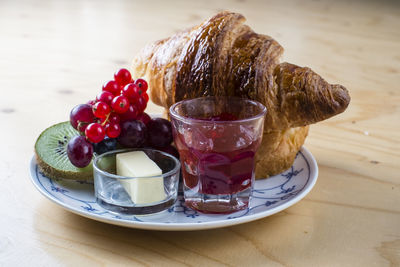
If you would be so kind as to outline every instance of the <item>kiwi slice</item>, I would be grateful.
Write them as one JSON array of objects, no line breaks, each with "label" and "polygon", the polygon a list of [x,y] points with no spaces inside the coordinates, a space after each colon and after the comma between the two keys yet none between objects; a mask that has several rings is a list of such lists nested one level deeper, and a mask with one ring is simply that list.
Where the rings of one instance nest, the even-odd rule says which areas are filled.
[{"label": "kiwi slice", "polygon": [[74,129],[70,124],[70,122],[63,122],[52,126],[43,131],[35,143],[35,152],[38,165],[41,171],[48,177],[55,179],[60,178],[74,180],[93,180],[93,168],[91,162],[86,168],[76,168],[70,161],[67,154],[67,145],[69,140],[74,136],[79,135],[79,132]]}]

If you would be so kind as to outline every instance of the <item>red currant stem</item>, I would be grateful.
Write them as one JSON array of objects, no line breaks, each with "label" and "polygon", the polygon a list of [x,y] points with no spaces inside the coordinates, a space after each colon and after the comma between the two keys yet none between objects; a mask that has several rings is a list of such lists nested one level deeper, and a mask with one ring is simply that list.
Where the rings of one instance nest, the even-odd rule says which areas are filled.
[{"label": "red currant stem", "polygon": [[[77,129],[79,129],[83,126],[85,125],[89,125],[90,123],[77,120],[79,121],[77,121],[78,123]],[[81,132],[83,131],[79,131],[80,135],[85,135],[84,132],[85,131]]]},{"label": "red currant stem", "polygon": [[101,122],[101,126],[105,126],[106,124],[109,120],[109,118],[111,114],[111,111],[107,116],[103,122],[102,124]]}]

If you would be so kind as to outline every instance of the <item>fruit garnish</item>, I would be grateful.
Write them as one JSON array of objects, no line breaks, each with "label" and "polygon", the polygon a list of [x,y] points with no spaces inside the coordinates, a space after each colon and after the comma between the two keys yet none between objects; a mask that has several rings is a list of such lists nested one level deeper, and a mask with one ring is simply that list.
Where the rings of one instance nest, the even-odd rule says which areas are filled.
[{"label": "fruit garnish", "polygon": [[94,144],[93,143],[94,152],[100,155],[109,151],[117,149],[116,148],[117,142],[115,138],[105,138],[104,140],[98,143]]},{"label": "fruit garnish", "polygon": [[111,105],[111,102],[114,97],[114,96],[111,92],[107,91],[103,91],[101,92],[96,96],[96,100],[97,102],[100,101],[105,103],[109,105]]},{"label": "fruit garnish", "polygon": [[164,147],[165,147],[171,144],[173,138],[172,133],[172,128],[171,124],[168,120],[161,118],[157,118],[150,120],[147,124],[148,136],[148,140],[150,145],[157,148]]},{"label": "fruit garnish", "polygon": [[115,138],[119,136],[121,132],[121,128],[120,124],[114,123],[107,123],[105,127],[105,132],[107,136],[111,138]]},{"label": "fruit garnish", "polygon": [[120,117],[121,121],[134,120],[137,118],[139,112],[136,106],[130,105],[128,109],[125,113],[121,114]]},{"label": "fruit garnish", "polygon": [[117,113],[122,114],[126,112],[129,108],[130,103],[129,102],[128,98],[122,95],[121,95],[114,97],[111,103],[111,106],[114,112],[115,111]]},{"label": "fruit garnish", "polygon": [[126,84],[130,83],[132,79],[131,74],[127,69],[121,68],[123,69],[120,69],[116,72],[115,72],[114,76],[114,80],[121,86],[125,86]]},{"label": "fruit garnish", "polygon": [[141,98],[140,96],[136,104],[136,105],[140,113],[144,112],[144,110],[145,110],[147,106],[147,102],[146,99],[141,96]]},{"label": "fruit garnish", "polygon": [[81,104],[76,106],[71,110],[70,115],[70,122],[73,128],[79,131],[83,132],[89,123],[93,122],[93,121],[95,117],[94,117],[91,106],[87,104]]},{"label": "fruit garnish", "polygon": [[113,114],[112,112],[108,118],[108,122],[118,124],[120,123],[120,116],[114,113]]},{"label": "fruit garnish", "polygon": [[102,141],[104,139],[105,135],[105,131],[103,127],[103,126],[98,123],[92,123],[88,125],[85,131],[86,138],[91,142],[94,143],[98,143]]},{"label": "fruit garnish", "polygon": [[69,145],[70,149],[69,157],[71,163],[78,167],[88,164],[92,157],[90,150],[88,146],[94,147],[95,153],[100,153],[96,150],[103,151],[102,144],[115,144],[111,147],[115,148],[116,140],[123,146],[128,147],[142,147],[149,144],[159,148],[167,146],[171,143],[170,138],[171,132],[167,133],[168,129],[171,131],[171,127],[168,128],[168,123],[162,122],[157,129],[155,125],[153,132],[157,132],[154,137],[148,138],[146,125],[152,120],[144,111],[150,98],[146,92],[148,88],[147,82],[143,79],[132,80],[130,72],[126,69],[121,69],[114,73],[114,80],[107,81],[103,86],[101,92],[97,95],[95,100],[91,100],[86,104],[82,104],[77,106],[71,111],[70,118],[71,125],[80,131],[81,136],[77,136],[71,140]]},{"label": "fruit garnish", "polygon": [[143,99],[147,102],[149,101],[149,97],[147,93],[143,93],[142,95]]},{"label": "fruit garnish", "polygon": [[146,126],[147,124],[151,119],[151,117],[146,113],[145,112],[141,113],[140,115],[138,115],[136,119],[142,121]]},{"label": "fruit garnish", "polygon": [[133,83],[129,83],[123,88],[121,94],[128,98],[129,102],[132,104],[136,103],[137,101],[140,96],[137,86]]},{"label": "fruit garnish", "polygon": [[91,105],[89,106],[93,106],[96,102],[96,100],[90,100],[85,104]]},{"label": "fruit garnish", "polygon": [[120,145],[131,148],[139,148],[144,146],[146,142],[147,134],[147,130],[146,126],[143,122],[135,120],[127,120],[129,121],[122,122],[121,125],[121,133],[117,140]]},{"label": "fruit garnish", "polygon": [[116,81],[112,80],[105,83],[104,84],[102,88],[103,91],[107,91],[113,94],[114,95],[118,95],[120,92],[120,87]]},{"label": "fruit garnish", "polygon": [[148,88],[148,86],[147,82],[143,79],[138,79],[135,81],[135,85],[136,84],[138,88],[142,90],[142,92],[146,92]]},{"label": "fruit garnish", "polygon": [[74,166],[81,168],[85,167],[89,165],[92,159],[93,153],[93,148],[92,144],[89,143],[84,136],[73,136],[69,141],[67,147],[67,154],[69,159]]},{"label": "fruit garnish", "polygon": [[69,122],[62,122],[45,129],[38,138],[35,144],[35,153],[39,169],[47,176],[51,178],[58,178],[78,180],[89,180],[93,179],[92,164],[84,168],[77,168],[72,164],[67,155],[67,146],[70,139],[75,136],[79,136],[79,132],[73,128]]},{"label": "fruit garnish", "polygon": [[111,110],[110,106],[103,102],[100,101],[95,104],[94,104],[92,108],[94,116],[101,119],[101,118],[105,118],[110,114]]}]

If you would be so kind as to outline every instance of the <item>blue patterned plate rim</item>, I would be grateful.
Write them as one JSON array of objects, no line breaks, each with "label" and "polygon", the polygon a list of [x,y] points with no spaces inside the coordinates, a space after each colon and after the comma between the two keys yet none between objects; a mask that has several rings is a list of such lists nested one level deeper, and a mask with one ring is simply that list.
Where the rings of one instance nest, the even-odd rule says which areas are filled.
[{"label": "blue patterned plate rim", "polygon": [[91,184],[72,181],[66,182],[75,184],[71,187],[66,186],[43,175],[39,170],[34,155],[30,164],[31,181],[40,193],[53,202],[67,210],[82,216],[99,221],[116,225],[139,229],[176,231],[197,230],[219,228],[250,222],[259,219],[275,214],[295,204],[307,195],[316,183],[318,175],[318,167],[313,155],[303,146],[298,154],[292,167],[280,174],[266,179],[256,180],[252,194],[252,198],[248,209],[227,215],[208,215],[197,212],[185,207],[182,196],[180,196],[175,206],[166,211],[159,214],[148,216],[133,216],[123,217],[107,211],[97,204],[95,198]]}]

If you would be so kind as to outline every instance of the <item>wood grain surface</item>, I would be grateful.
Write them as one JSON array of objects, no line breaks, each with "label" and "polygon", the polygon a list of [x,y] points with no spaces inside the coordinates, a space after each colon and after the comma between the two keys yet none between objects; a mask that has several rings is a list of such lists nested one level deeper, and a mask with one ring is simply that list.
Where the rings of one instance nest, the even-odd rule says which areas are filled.
[{"label": "wood grain surface", "polygon": [[[245,1],[92,1],[88,0],[76,1],[59,0],[25,1],[1,0],[0,5],[0,185],[0,266],[11,266],[238,266],[400,266],[400,1]],[[29,178],[29,162],[33,154],[33,144],[42,130],[55,123],[66,120],[72,107],[93,98],[99,91],[103,82],[109,79],[117,68],[128,67],[133,56],[147,43],[170,35],[176,31],[196,24],[220,10],[238,11],[247,17],[247,23],[258,32],[271,35],[285,47],[284,60],[303,66],[308,66],[333,83],[341,83],[349,89],[352,100],[346,112],[331,119],[312,126],[306,145],[318,161],[320,172],[316,186],[306,198],[292,207],[273,216],[250,223],[221,229],[191,232],[162,232],[137,230],[100,223],[68,212],[44,198],[33,186]],[[149,111],[160,112],[160,108],[150,104]]]}]

